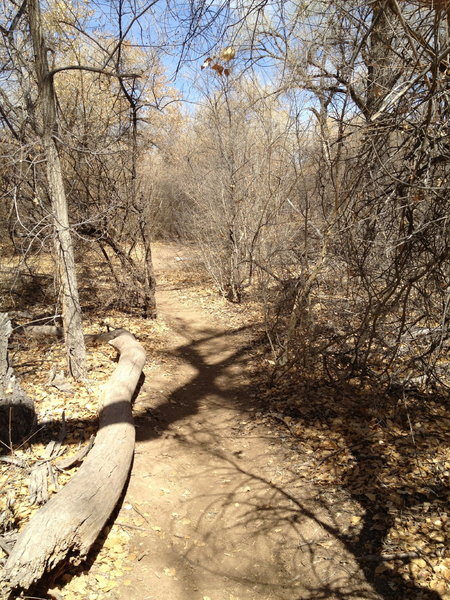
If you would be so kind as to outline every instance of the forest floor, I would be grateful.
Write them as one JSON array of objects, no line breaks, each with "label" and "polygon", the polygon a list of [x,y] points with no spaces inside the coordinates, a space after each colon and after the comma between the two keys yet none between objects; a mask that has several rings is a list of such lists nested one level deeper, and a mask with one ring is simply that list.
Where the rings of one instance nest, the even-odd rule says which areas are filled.
[{"label": "forest floor", "polygon": [[[292,477],[289,461],[297,459],[263,421],[257,390],[252,379],[254,369],[251,345],[253,328],[238,310],[225,311],[212,303],[201,306],[196,296],[185,289],[181,292],[169,285],[158,291],[159,315],[170,331],[166,365],[147,379],[135,407],[138,417],[136,458],[124,504],[141,529],[132,531],[130,545],[136,557],[130,572],[111,597],[133,600],[268,600],[274,598],[377,598],[349,553],[330,532],[340,520],[344,531],[349,506],[330,507],[319,489]],[[155,255],[156,268],[161,271],[161,256]]]},{"label": "forest floor", "polygon": [[[258,337],[261,335],[258,310],[231,306],[191,280],[189,250],[173,244],[156,244],[154,258],[158,280],[158,322],[149,323],[112,313],[108,318],[112,327],[128,327],[148,350],[145,379],[134,405],[137,435],[135,458],[124,500],[89,558],[88,566],[68,571],[47,587],[40,597],[89,600],[432,600],[449,599],[450,558],[445,554],[445,527],[449,525],[444,498],[434,485],[434,497],[426,486],[437,476],[431,469],[448,469],[448,452],[443,455],[444,410],[439,403],[428,403],[427,418],[410,405],[414,426],[425,429],[424,447],[419,432],[412,445],[410,431],[400,427],[392,414],[382,424],[373,402],[350,389],[337,394],[324,386],[315,388],[316,403],[309,401],[310,390],[284,381],[269,390],[264,384],[262,374],[271,368],[269,359],[259,351]],[[40,416],[54,411],[55,405],[65,412],[66,425],[75,452],[78,444],[95,431],[95,389],[86,392],[74,386],[70,392],[56,389],[57,399],[48,392],[48,362],[40,366],[42,376],[34,368],[27,388],[27,376],[23,372],[26,388],[41,397]],[[108,378],[112,350],[90,351],[96,379]],[[410,469],[399,465],[405,457],[407,444],[413,446]],[[11,465],[2,484],[5,492],[14,485]],[[367,414],[367,402],[372,402],[373,416]],[[295,410],[288,396],[297,396]],[[98,330],[98,321],[90,323],[92,331]],[[33,446],[44,452],[44,441]],[[41,381],[42,393],[35,387]]]}]

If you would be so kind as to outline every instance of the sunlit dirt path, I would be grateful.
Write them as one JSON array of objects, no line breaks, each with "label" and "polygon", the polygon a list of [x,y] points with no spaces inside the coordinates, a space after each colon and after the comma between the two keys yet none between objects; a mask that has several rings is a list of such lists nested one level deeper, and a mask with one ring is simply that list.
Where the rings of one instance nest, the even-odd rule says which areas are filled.
[{"label": "sunlit dirt path", "polygon": [[342,522],[349,520],[344,507],[330,506],[324,495],[296,480],[290,466],[295,459],[260,420],[249,368],[248,345],[252,332],[246,328],[230,326],[225,319],[191,303],[181,302],[178,290],[161,289],[158,296],[160,318],[170,329],[170,345],[167,349],[167,369],[160,368],[147,378],[136,403],[137,429],[136,455],[128,489],[118,521],[128,512],[135,514],[134,525],[126,530],[131,534],[131,569],[109,597],[134,600],[232,600],[377,598],[346,549]]}]

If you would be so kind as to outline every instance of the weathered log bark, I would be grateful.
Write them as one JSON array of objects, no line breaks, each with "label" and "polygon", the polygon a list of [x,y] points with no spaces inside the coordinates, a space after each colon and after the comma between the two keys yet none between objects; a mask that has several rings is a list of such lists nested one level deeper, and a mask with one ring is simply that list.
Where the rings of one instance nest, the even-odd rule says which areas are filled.
[{"label": "weathered log bark", "polygon": [[[63,328],[56,326],[46,325],[30,326],[26,325],[19,328],[18,329],[27,335],[34,338],[46,338],[53,337],[59,339],[64,339],[64,332]],[[123,329],[115,329],[105,333],[95,334],[84,334],[84,341],[86,344],[91,343],[101,343],[109,341],[117,337],[122,333],[129,333]]]},{"label": "weathered log bark", "polygon": [[100,416],[99,430],[94,445],[77,473],[63,489],[51,498],[49,502],[35,514],[18,539],[5,565],[4,577],[11,589],[27,589],[42,576],[70,556],[70,561],[78,563],[87,554],[113,510],[121,494],[129,473],[134,449],[135,434],[130,403],[145,362],[145,351],[130,333],[121,331],[119,335],[108,342],[120,352],[118,366],[106,385]]},{"label": "weathered log bark", "polygon": [[21,328],[21,330],[28,336],[35,338],[55,337],[59,339],[64,339],[64,331],[62,327],[55,326],[49,325],[34,325]]},{"label": "weathered log bark", "polygon": [[34,403],[25,393],[21,388],[8,361],[8,342],[12,329],[10,321],[7,313],[0,313],[0,440],[5,446],[10,447],[21,442],[31,431],[35,422]]}]

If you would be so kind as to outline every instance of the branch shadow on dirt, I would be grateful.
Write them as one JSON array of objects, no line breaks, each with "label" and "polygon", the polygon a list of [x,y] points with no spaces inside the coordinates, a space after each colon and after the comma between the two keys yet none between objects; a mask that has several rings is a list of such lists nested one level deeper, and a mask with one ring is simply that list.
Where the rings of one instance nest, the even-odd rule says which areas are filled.
[{"label": "branch shadow on dirt", "polygon": [[[256,472],[239,465],[239,453],[227,457],[220,450],[222,432],[206,423],[198,423],[190,433],[179,433],[172,427],[187,417],[196,416],[201,402],[217,398],[218,406],[226,404],[247,416],[254,416],[249,398],[255,390],[254,385],[242,381],[238,372],[245,370],[252,346],[242,345],[213,365],[201,350],[202,343],[225,339],[239,338],[243,330],[220,333],[211,329],[190,331],[181,318],[170,325],[189,341],[176,350],[176,355],[194,368],[196,373],[188,383],[177,389],[150,414],[153,424],[145,425],[145,418],[140,424],[138,439],[143,440],[159,435],[173,435],[180,443],[198,447],[212,458],[221,460],[226,478],[237,481],[236,489],[204,490],[205,514],[212,511],[216,516],[202,534],[207,552],[192,548],[185,551],[185,558],[197,567],[216,574],[243,581],[257,589],[271,589],[273,598],[366,598],[440,600],[439,594],[405,579],[393,568],[387,566],[383,560],[384,542],[392,524],[389,508],[389,499],[382,485],[377,486],[376,503],[363,494],[353,494],[352,477],[359,478],[359,468],[371,468],[370,476],[375,482],[384,466],[381,455],[368,464],[352,438],[346,440],[355,460],[355,469],[348,474],[349,481],[343,483],[341,490],[328,490],[299,482],[298,471],[285,463],[280,484],[274,484],[269,472],[266,477],[261,471],[261,457],[255,461]],[[228,514],[230,507],[240,506],[234,528],[253,538],[252,543],[258,545],[270,543],[271,561],[252,567],[253,556],[241,561],[247,568],[247,573],[234,574],[223,568],[227,548],[215,542],[228,537],[223,524],[234,522]],[[346,505],[348,497],[359,504],[362,516],[362,526],[357,530],[349,526],[349,514],[354,507]],[[207,470],[198,474],[199,482],[209,480]],[[249,488],[244,499],[238,490]],[[237,545],[231,530],[229,542]],[[157,418],[157,435],[152,427]],[[202,531],[202,514],[197,525]],[[279,445],[269,437],[266,442]],[[220,564],[213,559],[221,556]],[[230,424],[224,423],[223,430]],[[412,502],[412,497],[404,501]]]},{"label": "branch shadow on dirt", "polygon": [[[163,435],[173,436],[180,444],[200,449],[216,463],[198,474],[199,486],[197,497],[202,498],[204,509],[199,516],[197,530],[203,544],[182,549],[183,559],[201,571],[229,578],[257,591],[270,592],[270,597],[304,600],[337,599],[440,600],[439,594],[403,579],[395,568],[385,567],[381,573],[377,568],[382,561],[385,540],[392,524],[389,496],[381,483],[375,487],[376,502],[364,494],[354,492],[361,469],[370,469],[370,479],[376,482],[386,465],[382,452],[371,446],[369,461],[366,446],[358,446],[356,438],[349,435],[346,441],[355,461],[339,491],[310,485],[299,477],[295,464],[284,462],[277,481],[273,477],[275,465],[270,465],[270,456],[252,455],[251,444],[262,436],[267,446],[273,445],[274,453],[281,451],[278,436],[256,429],[255,441],[248,427],[234,432],[238,441],[235,452],[221,450],[222,438],[230,423],[190,423],[191,431],[178,432],[174,426],[198,414],[202,401],[238,409],[246,419],[255,419],[255,410],[262,409],[255,397],[255,384],[242,378],[249,360],[252,344],[246,344],[239,338],[247,333],[246,328],[221,333],[212,328],[190,330],[182,319],[173,319],[172,328],[188,340],[176,349],[175,356],[193,368],[194,374],[188,383],[176,389],[161,403],[137,419],[137,441],[151,440]],[[362,509],[362,527],[357,531],[348,526],[352,506],[347,503],[350,495]],[[224,489],[210,489],[208,485],[213,468],[222,470]],[[424,499],[412,491],[402,495],[403,506],[419,505]],[[226,554],[235,553],[236,547],[240,553],[239,570],[227,562]],[[210,362],[216,353],[227,355],[217,362]],[[201,348],[206,342],[211,346],[207,356]],[[250,454],[251,462],[240,462],[246,452]],[[342,418],[351,419],[354,415],[340,411]],[[250,449],[243,452],[237,447],[245,443]],[[301,406],[304,418],[308,420],[308,410]],[[80,421],[76,425],[93,425],[90,421]],[[369,428],[362,436],[371,439]],[[315,409],[320,411],[320,398]],[[299,454],[298,463],[305,458]]]}]

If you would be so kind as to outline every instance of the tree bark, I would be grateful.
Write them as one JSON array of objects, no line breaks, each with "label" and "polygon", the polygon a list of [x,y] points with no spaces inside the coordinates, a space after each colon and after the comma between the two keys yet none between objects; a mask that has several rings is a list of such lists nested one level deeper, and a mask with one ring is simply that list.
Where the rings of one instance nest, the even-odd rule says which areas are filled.
[{"label": "tree bark", "polygon": [[57,127],[56,96],[47,58],[47,50],[42,29],[42,21],[39,0],[28,0],[27,5],[28,21],[33,44],[35,67],[40,104],[41,133],[46,161],[46,170],[54,222],[55,238],[55,249],[58,281],[61,291],[61,300],[68,369],[71,376],[79,379],[85,376],[85,349],[82,328],[82,323],[75,267],[75,261],[68,214],[67,200],[64,187],[60,159],[55,139]]},{"label": "tree bark", "polygon": [[128,476],[134,451],[135,434],[131,409],[131,399],[139,380],[145,361],[145,351],[130,333],[119,329],[119,335],[108,342],[120,352],[119,362],[106,387],[100,417],[99,430],[93,447],[79,470],[64,488],[36,513],[20,535],[6,563],[4,577],[10,589],[27,589],[45,573],[55,567],[70,555],[72,562],[78,563],[89,551],[112,512],[120,497]]},{"label": "tree bark", "polygon": [[12,329],[7,313],[0,313],[0,449],[5,446],[9,448],[21,442],[32,431],[35,421],[34,403],[23,391],[17,381],[8,360],[8,342]]},{"label": "tree bark", "polygon": [[370,42],[366,62],[368,71],[367,82],[367,97],[366,102],[368,119],[375,114],[401,74],[393,47],[396,35],[395,30],[397,19],[391,0],[380,0],[373,3]]},{"label": "tree bark", "polygon": [[154,319],[157,317],[156,295],[156,281],[153,264],[151,245],[149,230],[149,225],[146,221],[145,214],[143,214],[139,219],[139,225],[144,251],[144,263],[143,267],[144,271],[143,281],[144,295],[144,317]]}]

